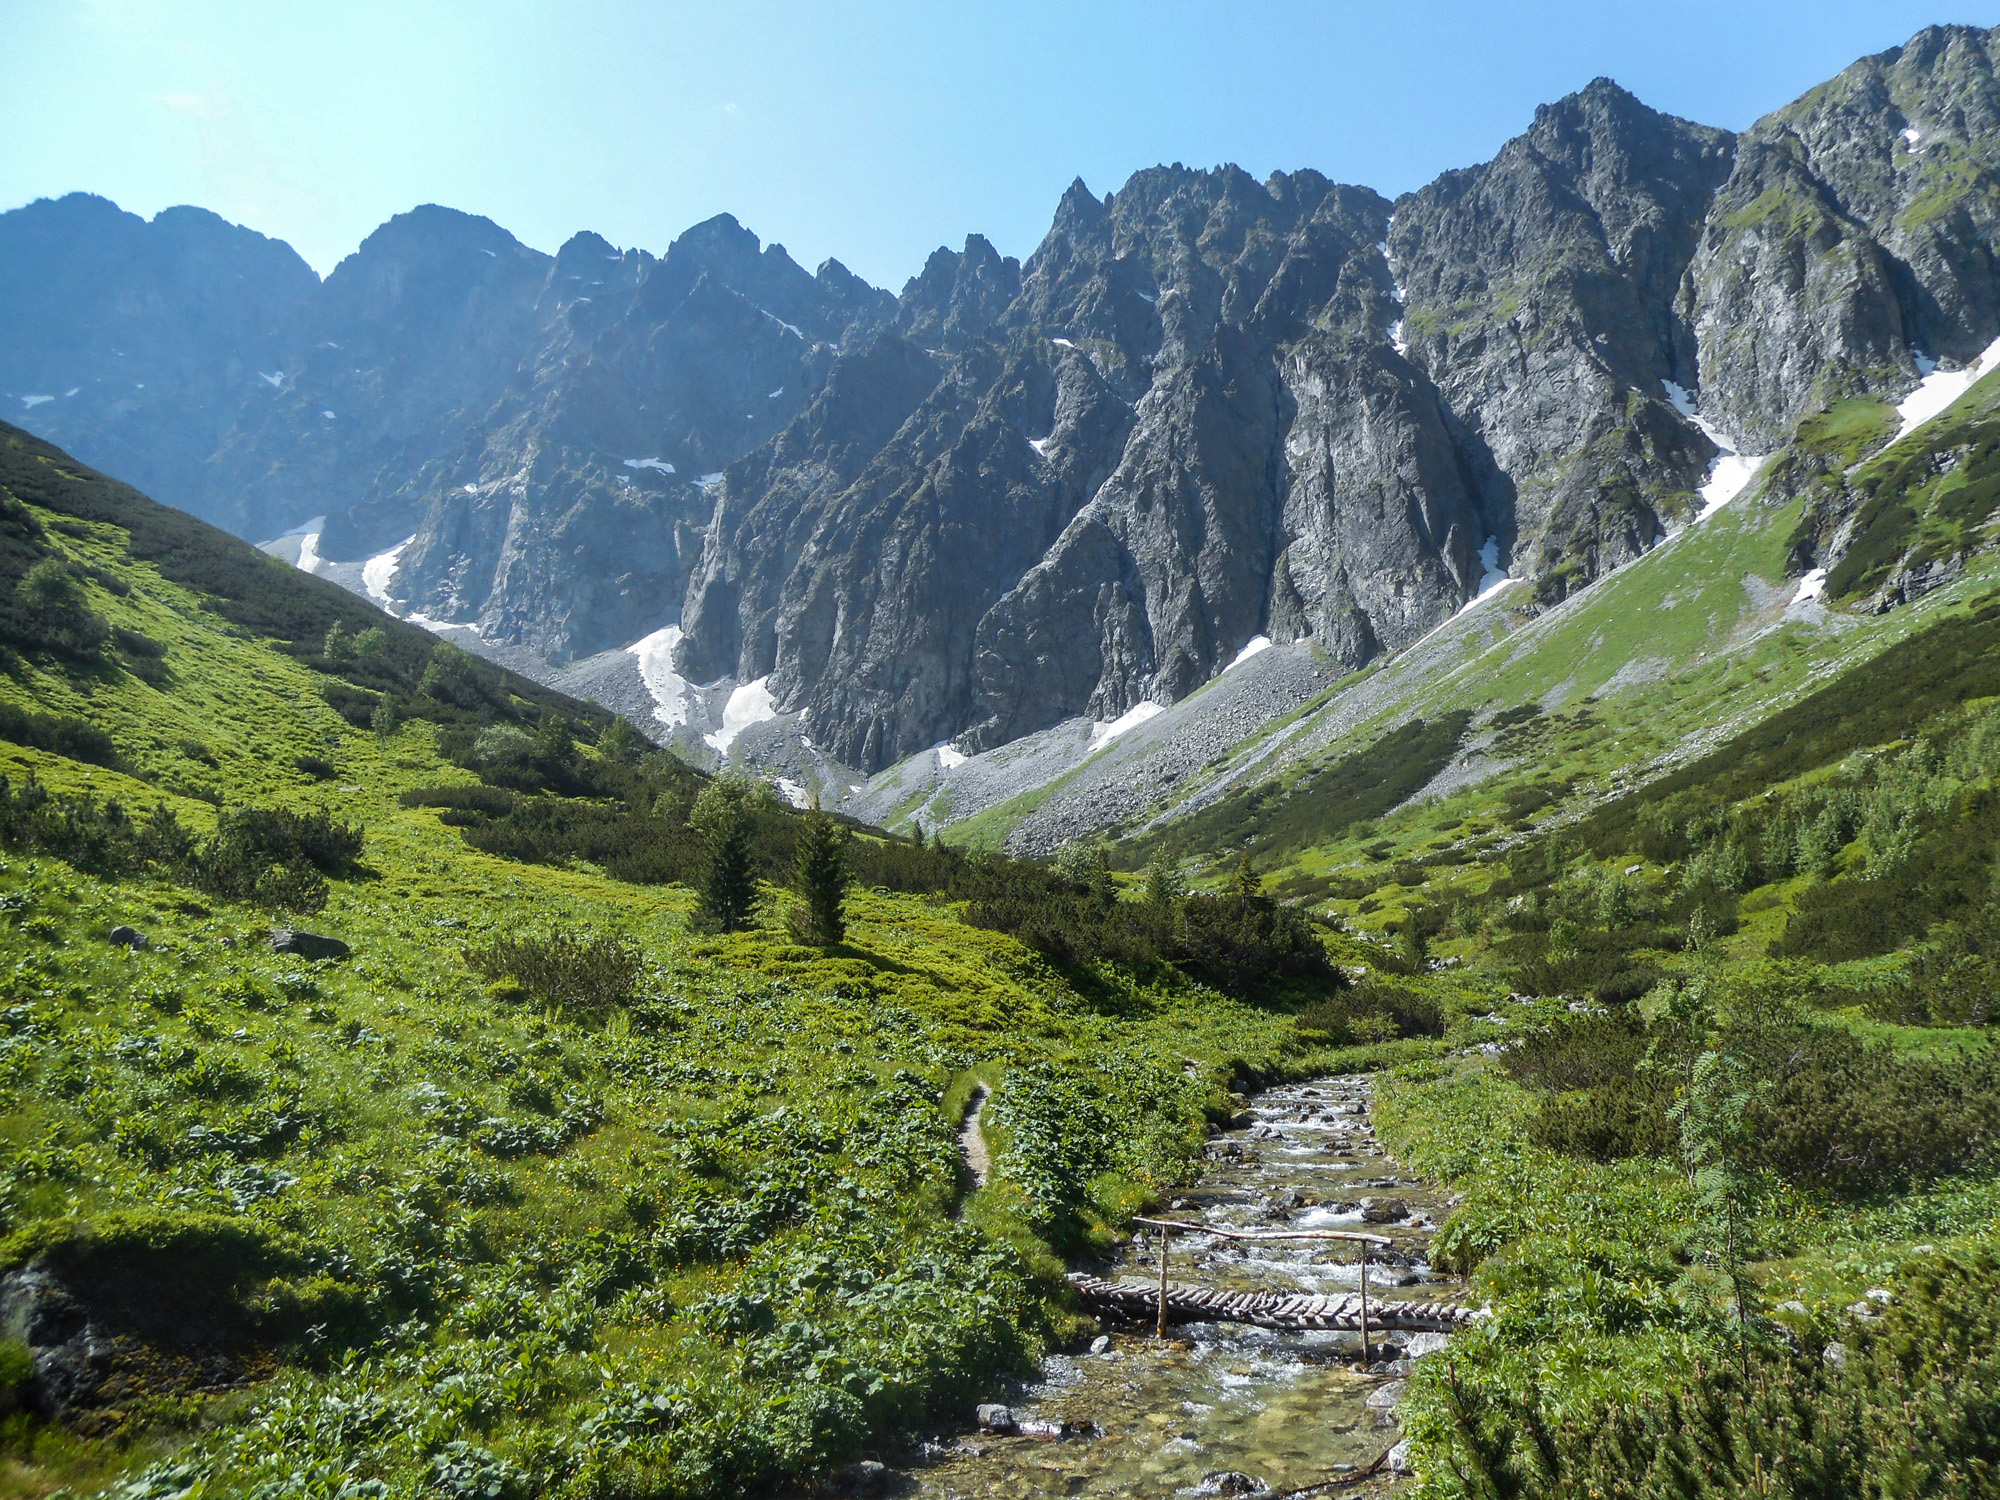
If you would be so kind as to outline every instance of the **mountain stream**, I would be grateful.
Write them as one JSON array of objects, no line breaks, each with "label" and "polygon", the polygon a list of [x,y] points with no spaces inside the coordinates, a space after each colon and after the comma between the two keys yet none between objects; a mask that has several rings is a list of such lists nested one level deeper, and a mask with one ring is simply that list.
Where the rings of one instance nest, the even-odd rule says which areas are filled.
[{"label": "mountain stream", "polygon": [[[1385,1455],[1400,1439],[1394,1410],[1413,1360],[1444,1345],[1444,1335],[1374,1331],[1372,1367],[1360,1369],[1360,1336],[1350,1332],[1283,1333],[1228,1322],[1172,1325],[1164,1342],[1149,1327],[1114,1329],[1087,1353],[1050,1356],[1034,1385],[995,1394],[1019,1432],[941,1439],[909,1473],[915,1494],[933,1500],[993,1500],[997,1497],[1279,1495],[1299,1491],[1337,1495],[1382,1494],[1398,1482]],[[1368,1120],[1372,1083],[1362,1075],[1276,1088],[1255,1098],[1239,1126],[1211,1141],[1202,1177],[1175,1197],[1165,1218],[1242,1231],[1337,1229],[1383,1234],[1393,1245],[1369,1252],[1369,1298],[1460,1301],[1464,1288],[1428,1265],[1429,1236],[1447,1208],[1440,1196],[1396,1169]],[[1342,1241],[1240,1241],[1191,1231],[1170,1237],[1169,1279],[1206,1288],[1340,1295],[1359,1288],[1358,1245]],[[1113,1265],[1108,1278],[1158,1284],[1158,1231],[1141,1231]]]}]

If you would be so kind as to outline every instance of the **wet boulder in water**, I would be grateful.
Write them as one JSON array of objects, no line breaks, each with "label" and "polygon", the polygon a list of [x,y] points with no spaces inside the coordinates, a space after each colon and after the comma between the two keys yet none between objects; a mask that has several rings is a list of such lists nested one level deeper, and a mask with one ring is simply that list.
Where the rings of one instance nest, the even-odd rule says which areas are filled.
[{"label": "wet boulder in water", "polygon": [[1255,1496],[1269,1493],[1268,1488],[1262,1481],[1240,1471],[1229,1470],[1211,1473],[1203,1477],[1194,1491],[1200,1495]]},{"label": "wet boulder in water", "polygon": [[1019,1430],[1017,1421],[1009,1406],[996,1403],[985,1403],[976,1408],[976,1421],[981,1430],[1001,1434],[1010,1434]]},{"label": "wet boulder in water", "polygon": [[1410,1211],[1404,1200],[1393,1198],[1364,1198],[1361,1203],[1361,1217],[1364,1222],[1380,1224],[1396,1223],[1410,1218]]}]

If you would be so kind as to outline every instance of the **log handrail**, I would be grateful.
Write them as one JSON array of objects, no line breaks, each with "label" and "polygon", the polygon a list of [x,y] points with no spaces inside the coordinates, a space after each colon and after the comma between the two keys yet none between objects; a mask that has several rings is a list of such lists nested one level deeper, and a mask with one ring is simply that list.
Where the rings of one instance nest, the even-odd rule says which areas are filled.
[{"label": "log handrail", "polygon": [[1236,1231],[1200,1223],[1160,1220],[1135,1215],[1134,1222],[1150,1226],[1239,1240],[1277,1240],[1332,1239],[1364,1242],[1383,1247],[1393,1246],[1394,1240],[1389,1237],[1364,1233],[1330,1230],[1264,1231]]},{"label": "log handrail", "polygon": [[1363,1363],[1369,1363],[1370,1351],[1367,1288],[1368,1246],[1392,1246],[1392,1238],[1367,1233],[1331,1230],[1239,1231],[1218,1228],[1204,1223],[1190,1223],[1134,1216],[1136,1222],[1167,1231],[1160,1236],[1159,1283],[1155,1337],[1165,1339],[1168,1319],[1168,1247],[1172,1231],[1209,1234],[1223,1238],[1248,1241],[1303,1240],[1335,1240],[1361,1243],[1359,1290],[1360,1312],[1359,1317]]}]

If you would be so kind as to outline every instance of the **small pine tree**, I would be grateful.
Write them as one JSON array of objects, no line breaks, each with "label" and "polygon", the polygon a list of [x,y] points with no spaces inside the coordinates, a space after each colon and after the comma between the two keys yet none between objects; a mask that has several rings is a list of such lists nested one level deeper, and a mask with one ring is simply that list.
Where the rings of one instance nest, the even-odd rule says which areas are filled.
[{"label": "small pine tree", "polygon": [[911,842],[913,848],[920,850],[925,847],[925,833],[921,821],[912,821]]},{"label": "small pine tree", "polygon": [[611,760],[622,762],[632,759],[639,753],[644,743],[641,737],[629,720],[622,715],[616,715],[607,729],[599,736],[598,747],[601,754]]},{"label": "small pine tree", "polygon": [[1055,864],[1055,870],[1062,878],[1081,890],[1086,895],[1102,903],[1109,903],[1117,900],[1117,886],[1109,864],[1108,853],[1102,843],[1089,844],[1080,840],[1064,846],[1059,852]]},{"label": "small pine tree", "polygon": [[1598,901],[1598,916],[1608,931],[1616,931],[1630,924],[1632,917],[1632,906],[1629,887],[1621,876],[1608,875],[1600,889]]},{"label": "small pine tree", "polygon": [[1257,872],[1248,850],[1240,854],[1232,875],[1229,889],[1231,897],[1235,900],[1240,908],[1247,908],[1262,899],[1263,889],[1263,879]]},{"label": "small pine tree", "polygon": [[386,741],[394,737],[400,727],[400,720],[394,700],[386,694],[378,700],[371,716],[371,728],[378,738]]},{"label": "small pine tree", "polygon": [[845,835],[823,811],[816,797],[799,838],[793,878],[802,901],[792,912],[788,924],[794,939],[804,944],[824,948],[839,947],[845,937],[844,900],[848,878],[845,862]]},{"label": "small pine tree", "polygon": [[538,725],[534,741],[533,755],[536,762],[545,769],[554,770],[569,766],[575,758],[575,744],[573,728],[567,718],[557,713],[549,712],[544,714]]},{"label": "small pine tree", "polygon": [[353,656],[353,641],[343,622],[337,619],[329,628],[325,636],[322,653],[329,659],[335,661],[347,661]]},{"label": "small pine tree", "polygon": [[751,788],[740,775],[724,775],[713,779],[697,798],[689,817],[689,825],[703,842],[705,859],[699,890],[699,910],[703,921],[726,934],[748,925],[758,902],[750,839],[751,827]]},{"label": "small pine tree", "polygon": [[1177,864],[1163,847],[1155,851],[1146,868],[1143,888],[1146,905],[1157,912],[1172,912],[1186,896],[1186,885]]}]

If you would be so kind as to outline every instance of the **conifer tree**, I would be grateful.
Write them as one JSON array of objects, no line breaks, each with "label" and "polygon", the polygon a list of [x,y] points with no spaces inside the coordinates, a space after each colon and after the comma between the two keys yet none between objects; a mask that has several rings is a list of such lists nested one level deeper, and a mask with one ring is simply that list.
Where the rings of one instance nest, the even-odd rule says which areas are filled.
[{"label": "conifer tree", "polygon": [[750,790],[743,778],[734,774],[717,777],[699,795],[689,816],[689,824],[703,842],[705,861],[699,888],[699,913],[706,923],[723,933],[735,932],[748,924],[758,901],[750,841]]},{"label": "conifer tree", "polygon": [[1255,868],[1248,850],[1240,854],[1230,882],[1230,893],[1241,909],[1247,909],[1262,897],[1263,883]]},{"label": "conifer tree", "polygon": [[1145,903],[1156,912],[1169,913],[1185,898],[1185,882],[1176,863],[1164,847],[1155,851],[1146,868],[1144,884]]},{"label": "conifer tree", "polygon": [[844,900],[848,878],[845,862],[845,836],[815,800],[800,834],[794,868],[794,884],[803,901],[793,910],[788,924],[795,939],[811,946],[830,948],[842,944],[845,935]]}]

